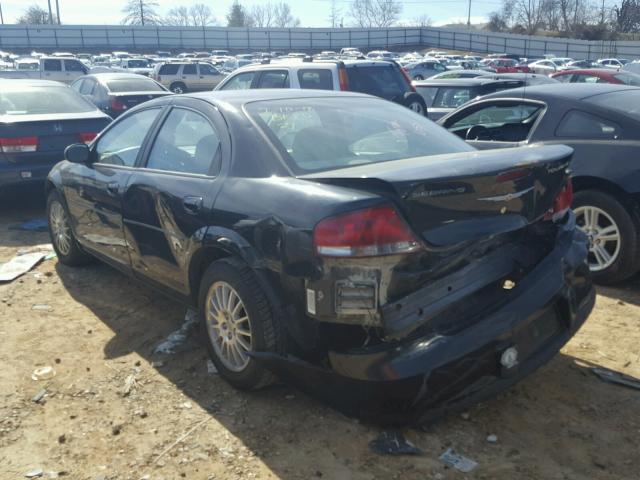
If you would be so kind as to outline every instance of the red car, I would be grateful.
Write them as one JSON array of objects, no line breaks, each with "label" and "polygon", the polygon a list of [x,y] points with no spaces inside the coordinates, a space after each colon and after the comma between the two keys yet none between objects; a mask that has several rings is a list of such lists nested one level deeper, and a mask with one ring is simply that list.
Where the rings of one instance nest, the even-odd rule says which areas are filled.
[{"label": "red car", "polygon": [[508,58],[500,58],[496,59],[492,59],[488,62],[488,66],[489,66],[496,70],[496,73],[528,73],[531,71],[527,65],[523,65],[519,64],[516,60]]},{"label": "red car", "polygon": [[634,73],[602,68],[604,69],[580,69],[560,71],[549,76],[563,83],[599,83],[622,84],[627,85],[640,86],[640,75]]}]

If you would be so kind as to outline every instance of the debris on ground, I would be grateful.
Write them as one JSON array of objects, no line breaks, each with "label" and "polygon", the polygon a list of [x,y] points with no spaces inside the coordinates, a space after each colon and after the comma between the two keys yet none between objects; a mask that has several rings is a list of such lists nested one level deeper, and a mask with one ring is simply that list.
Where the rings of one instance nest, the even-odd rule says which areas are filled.
[{"label": "debris on ground", "polygon": [[165,362],[161,361],[152,361],[151,363],[151,367],[154,368],[160,368],[164,366],[165,364]]},{"label": "debris on ground", "polygon": [[405,437],[402,432],[395,430],[390,431],[383,431],[376,439],[372,440],[369,444],[370,449],[378,454],[387,455],[422,455],[424,452],[408,440]]},{"label": "debris on ground", "polygon": [[453,449],[449,447],[439,458],[443,463],[460,471],[464,473],[468,473],[475,469],[478,465],[478,463],[471,459],[459,454]]},{"label": "debris on ground", "polygon": [[29,271],[45,258],[47,254],[44,252],[33,252],[22,255],[17,255],[8,262],[0,265],[0,282],[7,282],[12,281]]},{"label": "debris on ground", "polygon": [[34,304],[31,309],[37,311],[51,311],[54,309],[48,304]]},{"label": "debris on ground", "polygon": [[26,473],[25,472],[25,477],[28,478],[35,478],[42,477],[44,473],[44,472],[41,468],[37,468],[32,470],[31,470]]},{"label": "debris on ground", "polygon": [[154,349],[154,354],[174,354],[178,348],[180,346],[185,342],[190,332],[195,326],[198,320],[196,312],[192,310],[187,310],[184,322],[180,328],[172,333]]},{"label": "debris on ground", "polygon": [[46,218],[36,218],[19,224],[10,226],[9,229],[14,230],[19,230],[37,232],[46,232],[48,229],[48,222]]},{"label": "debris on ground", "polygon": [[210,375],[214,375],[218,374],[218,371],[211,359],[208,359],[207,362],[206,367],[207,365],[207,373]]},{"label": "debris on ground", "polygon": [[32,379],[37,381],[40,380],[45,380],[53,378],[56,374],[55,370],[50,366],[43,366],[45,367],[40,367],[34,370],[31,377]]},{"label": "debris on ground", "polygon": [[599,367],[592,367],[591,371],[602,380],[606,382],[611,383],[622,385],[632,388],[640,390],[640,379],[635,378],[624,374],[607,369]]},{"label": "debris on ground", "polygon": [[494,444],[498,442],[498,438],[497,435],[493,434],[491,434],[486,437],[487,442]]},{"label": "debris on ground", "polygon": [[122,395],[125,397],[129,395],[137,386],[137,382],[136,378],[134,374],[129,374],[125,379]]},{"label": "debris on ground", "polygon": [[47,390],[43,388],[37,393],[33,396],[31,400],[35,403],[39,403],[43,400],[47,393]]}]

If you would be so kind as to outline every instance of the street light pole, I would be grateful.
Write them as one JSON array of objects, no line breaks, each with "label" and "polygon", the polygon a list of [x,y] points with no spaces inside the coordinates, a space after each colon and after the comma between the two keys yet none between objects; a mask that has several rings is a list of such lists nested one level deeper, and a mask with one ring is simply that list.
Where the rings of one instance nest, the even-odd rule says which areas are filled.
[{"label": "street light pole", "polygon": [[48,0],[48,5],[49,19],[49,23],[52,24],[53,24],[53,15],[52,11],[51,0]]},{"label": "street light pole", "polygon": [[4,21],[2,9],[1,2],[0,5],[0,22],[3,26],[4,25]]},{"label": "street light pole", "polygon": [[468,18],[467,25],[470,29],[471,23],[470,25],[471,8],[471,0],[469,0],[468,5]]},{"label": "street light pole", "polygon": [[56,6],[56,8],[57,22],[59,26],[61,23],[60,17],[59,0],[55,0]]}]

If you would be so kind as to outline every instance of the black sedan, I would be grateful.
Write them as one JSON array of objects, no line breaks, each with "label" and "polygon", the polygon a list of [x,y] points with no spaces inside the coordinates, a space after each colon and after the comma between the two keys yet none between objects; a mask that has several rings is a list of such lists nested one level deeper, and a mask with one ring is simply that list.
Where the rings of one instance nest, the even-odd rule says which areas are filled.
[{"label": "black sedan", "polygon": [[21,79],[1,79],[0,98],[0,189],[35,182],[43,182],[50,170],[63,156],[64,149],[69,145],[79,141],[89,143],[94,139],[98,132],[111,122],[111,118],[103,113],[68,87],[59,82]]},{"label": "black sedan", "polygon": [[640,153],[640,89],[621,85],[591,84],[558,84],[499,92],[470,103],[441,120],[442,125],[477,148],[486,149],[545,144],[567,144],[575,150],[572,166],[575,210],[578,224],[588,235],[590,242],[589,264],[597,280],[603,283],[620,282],[640,270],[640,167],[637,160]]},{"label": "black sedan", "polygon": [[477,77],[478,78],[461,78],[438,80],[431,79],[413,82],[415,89],[424,98],[427,108],[427,115],[432,120],[436,120],[451,112],[472,99],[502,90],[521,87],[525,85],[524,80],[501,80]]},{"label": "black sedan", "polygon": [[414,411],[423,419],[471,403],[509,386],[550,359],[583,323],[594,305],[594,292],[586,265],[587,237],[574,226],[568,170],[572,149],[560,145],[505,152],[479,152],[426,119],[393,103],[365,95],[341,92],[260,89],[183,95],[149,101],[119,118],[90,145],[72,145],[49,176],[47,209],[52,240],[61,263],[78,266],[92,255],[198,309],[203,333],[212,359],[223,377],[238,388],[254,389],[275,381],[274,373],[320,395],[349,412],[381,419]]},{"label": "black sedan", "polygon": [[83,76],[71,84],[71,88],[76,91],[99,108],[104,112],[115,118],[129,109],[139,104],[152,99],[173,94],[169,90],[151,78],[132,73],[101,73]]}]

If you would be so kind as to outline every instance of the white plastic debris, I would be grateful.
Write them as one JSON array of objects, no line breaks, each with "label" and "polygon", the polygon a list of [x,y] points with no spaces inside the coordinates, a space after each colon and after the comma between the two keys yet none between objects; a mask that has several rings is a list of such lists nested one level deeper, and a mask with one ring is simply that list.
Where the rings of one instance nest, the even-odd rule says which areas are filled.
[{"label": "white plastic debris", "polygon": [[210,358],[207,361],[207,373],[210,375],[214,375],[218,374],[218,371],[215,365]]},{"label": "white plastic debris", "polygon": [[12,281],[22,275],[31,270],[36,265],[45,258],[47,254],[44,252],[35,252],[13,257],[9,262],[0,265],[0,282],[5,282]]},{"label": "white plastic debris", "polygon": [[187,310],[184,322],[180,328],[172,333],[154,349],[154,354],[174,354],[177,348],[185,342],[190,332],[198,321],[197,312],[191,310]]},{"label": "white plastic debris", "polygon": [[35,369],[32,374],[32,379],[37,381],[40,380],[45,380],[53,378],[56,374],[55,370],[50,366],[46,366]]},{"label": "white plastic debris", "polygon": [[494,444],[498,442],[498,438],[497,435],[493,434],[491,434],[486,437],[487,442],[492,443]]},{"label": "white plastic debris", "polygon": [[40,468],[36,468],[26,473],[25,476],[27,478],[34,478],[41,477],[44,473],[42,469]]},{"label": "white plastic debris", "polygon": [[53,309],[54,308],[50,305],[46,304],[35,304],[33,305],[32,306],[32,310],[39,311],[52,311]]},{"label": "white plastic debris", "polygon": [[449,448],[439,457],[441,461],[447,465],[452,467],[464,473],[468,473],[475,469],[479,465],[475,461],[457,453],[451,448]]}]

